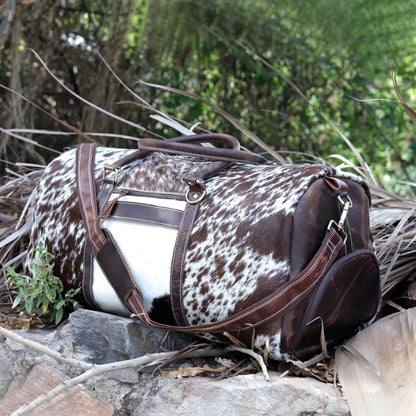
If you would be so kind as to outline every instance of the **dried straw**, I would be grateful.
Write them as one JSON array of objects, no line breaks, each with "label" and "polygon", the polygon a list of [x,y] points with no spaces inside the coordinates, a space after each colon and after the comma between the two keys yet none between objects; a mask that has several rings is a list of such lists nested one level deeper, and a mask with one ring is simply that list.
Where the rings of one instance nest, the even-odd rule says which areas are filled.
[{"label": "dried straw", "polygon": [[[329,122],[353,151],[357,159],[357,165],[339,155],[332,155],[331,158],[341,162],[344,168],[351,169],[362,177],[369,185],[372,198],[371,227],[378,259],[380,263],[383,299],[388,299],[393,290],[399,283],[412,280],[416,264],[416,234],[414,230],[416,223],[416,202],[398,196],[386,191],[359,153],[340,131],[322,114],[314,108],[323,119]],[[11,179],[3,180],[4,184],[0,188],[0,263],[2,270],[0,277],[0,309],[10,306],[10,298],[5,283],[4,265],[11,264],[16,268],[23,265],[31,222],[29,205],[31,193],[42,171],[36,171]],[[218,113],[263,149],[269,152],[277,162],[287,163],[280,153],[273,150],[252,132],[223,110],[215,107]],[[143,105],[157,115],[150,116],[183,133],[190,131],[184,122],[164,113],[153,107],[130,90],[122,81],[117,78],[122,85]],[[202,100],[196,94],[187,93],[158,85],[153,86],[164,90],[187,95]],[[26,133],[24,130],[9,130],[2,130],[16,139]],[[405,103],[404,98],[398,93],[400,100],[406,111],[416,118],[416,114]],[[66,90],[88,105],[95,106],[65,86]],[[34,53],[46,70],[56,79],[38,55]],[[291,81],[284,78],[305,99],[310,103]],[[267,67],[279,74],[281,73],[263,60]],[[61,123],[71,131],[79,134],[78,130]],[[94,133],[82,133],[90,139]],[[110,66],[106,63],[110,71],[116,76]],[[57,131],[53,134],[69,134]],[[27,130],[27,134],[35,132],[34,130]],[[109,115],[105,109],[100,110]]]}]

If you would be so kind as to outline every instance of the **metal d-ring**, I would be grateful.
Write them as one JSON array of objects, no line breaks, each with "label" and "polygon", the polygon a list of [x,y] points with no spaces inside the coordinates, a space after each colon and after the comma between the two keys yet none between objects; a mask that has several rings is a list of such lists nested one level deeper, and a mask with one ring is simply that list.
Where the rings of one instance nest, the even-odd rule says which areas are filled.
[{"label": "metal d-ring", "polygon": [[[206,194],[205,188],[206,189],[205,185],[203,181],[199,179],[196,179],[192,182],[190,182],[186,180],[183,181],[188,185],[188,189],[185,195],[185,198],[188,204],[196,204],[202,201]],[[200,192],[196,192],[193,190],[191,190],[192,185],[198,185],[200,189]]]}]

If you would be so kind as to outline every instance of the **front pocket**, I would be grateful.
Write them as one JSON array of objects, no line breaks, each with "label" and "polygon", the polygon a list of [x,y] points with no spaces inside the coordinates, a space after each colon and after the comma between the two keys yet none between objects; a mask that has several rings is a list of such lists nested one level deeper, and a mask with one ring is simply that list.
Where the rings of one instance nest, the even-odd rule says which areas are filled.
[{"label": "front pocket", "polygon": [[343,257],[336,262],[318,283],[312,293],[300,324],[291,343],[290,350],[296,355],[302,355],[307,351],[311,353],[321,351],[321,334],[323,325],[326,343],[332,345],[351,335],[363,324],[374,318],[380,304],[381,294],[378,262],[371,250],[360,250]]}]

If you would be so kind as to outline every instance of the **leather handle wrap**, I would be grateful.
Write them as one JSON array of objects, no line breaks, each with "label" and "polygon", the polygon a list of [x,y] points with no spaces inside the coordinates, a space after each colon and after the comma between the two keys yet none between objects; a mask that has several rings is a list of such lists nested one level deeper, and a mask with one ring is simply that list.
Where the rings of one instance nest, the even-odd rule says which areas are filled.
[{"label": "leather handle wrap", "polygon": [[[139,150],[125,157],[114,163],[107,166],[110,169],[119,169],[128,164],[134,161],[144,157],[151,152],[157,151],[202,158],[209,160],[231,163],[240,162],[262,164],[268,160],[255,153],[240,150],[240,144],[236,138],[230,135],[215,133],[205,134],[187,136],[183,136],[165,140],[153,139],[140,139],[138,142]],[[217,143],[226,144],[232,147],[231,149],[226,148],[206,147],[193,144],[195,143]]]}]

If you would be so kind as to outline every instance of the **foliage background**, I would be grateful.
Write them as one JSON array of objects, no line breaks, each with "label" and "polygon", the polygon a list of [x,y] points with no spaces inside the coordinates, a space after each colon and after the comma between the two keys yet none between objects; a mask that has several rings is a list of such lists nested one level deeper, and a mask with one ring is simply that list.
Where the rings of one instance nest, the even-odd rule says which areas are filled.
[{"label": "foliage background", "polygon": [[[3,0],[0,10],[0,83],[23,95],[60,119],[85,132],[103,133],[100,143],[113,146],[134,146],[134,142],[105,136],[110,133],[142,137],[150,134],[104,115],[73,97],[51,78],[28,48],[35,50],[47,64],[51,71],[71,89],[93,103],[134,122],[155,133],[167,137],[175,135],[174,131],[157,123],[120,84],[99,57],[99,52],[124,82],[156,107],[191,124],[199,123],[204,129],[231,133],[242,139],[247,147],[257,150],[251,142],[206,104],[197,100],[138,84],[139,79],[196,93],[229,112],[275,149],[289,152],[303,152],[329,158],[332,153],[354,158],[343,140],[287,83],[245,48],[264,58],[293,81],[316,107],[332,120],[360,152],[376,174],[390,190],[413,196],[413,188],[398,184],[397,181],[416,181],[415,156],[416,150],[415,127],[398,103],[391,77],[396,73],[400,89],[411,107],[416,108],[415,53],[416,49],[415,0],[207,0],[203,2],[194,0]],[[81,141],[82,137],[32,133],[14,129],[68,130],[34,106],[3,88],[0,92],[0,176],[13,162],[46,163],[57,154],[11,136],[13,132],[59,151],[65,146]],[[362,102],[356,99],[379,100]]]}]

